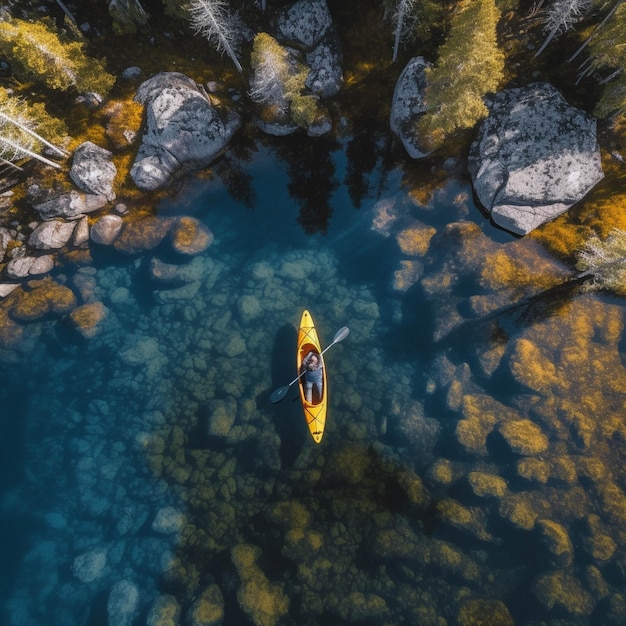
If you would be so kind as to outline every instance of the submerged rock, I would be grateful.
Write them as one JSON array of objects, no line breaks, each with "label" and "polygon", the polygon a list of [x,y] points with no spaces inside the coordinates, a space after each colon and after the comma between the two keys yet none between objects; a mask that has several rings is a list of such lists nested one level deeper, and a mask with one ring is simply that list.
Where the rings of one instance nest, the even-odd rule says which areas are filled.
[{"label": "submerged rock", "polygon": [[596,135],[596,121],[583,111],[569,105],[557,89],[547,83],[537,83],[525,87],[505,90],[495,95],[488,104],[489,116],[480,126],[478,137],[471,146],[468,165],[476,194],[496,224],[516,234],[523,235],[563,213],[587,194],[603,177],[600,152]]}]

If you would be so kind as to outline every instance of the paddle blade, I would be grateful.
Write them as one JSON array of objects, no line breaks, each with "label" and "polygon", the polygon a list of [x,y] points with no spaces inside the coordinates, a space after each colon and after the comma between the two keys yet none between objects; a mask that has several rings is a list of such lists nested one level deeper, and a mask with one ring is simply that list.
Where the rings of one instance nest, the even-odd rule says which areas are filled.
[{"label": "paddle blade", "polygon": [[343,327],[338,330],[333,339],[333,343],[337,343],[341,341],[347,337],[349,333],[349,328],[347,327]]},{"label": "paddle blade", "polygon": [[278,403],[286,396],[290,386],[284,386],[277,389],[271,394],[270,399],[271,403]]}]

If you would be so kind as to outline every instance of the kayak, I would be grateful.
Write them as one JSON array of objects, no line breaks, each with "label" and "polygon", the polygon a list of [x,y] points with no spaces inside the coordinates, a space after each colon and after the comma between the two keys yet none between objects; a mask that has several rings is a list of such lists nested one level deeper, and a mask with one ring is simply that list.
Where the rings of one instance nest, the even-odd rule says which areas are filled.
[{"label": "kayak", "polygon": [[303,360],[306,364],[307,356],[311,353],[318,355],[322,367],[321,395],[316,385],[312,384],[311,397],[307,400],[306,380],[304,375],[299,377],[298,382],[305,417],[310,432],[315,442],[319,444],[322,439],[325,428],[328,396],[327,389],[327,379],[321,347],[315,326],[309,311],[305,310],[302,314],[299,329],[297,347],[297,374],[302,373]]}]

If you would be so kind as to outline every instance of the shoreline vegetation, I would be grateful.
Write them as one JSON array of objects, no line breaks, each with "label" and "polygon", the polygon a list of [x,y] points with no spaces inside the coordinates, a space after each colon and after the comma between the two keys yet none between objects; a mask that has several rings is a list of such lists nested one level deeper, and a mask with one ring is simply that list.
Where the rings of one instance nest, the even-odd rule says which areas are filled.
[{"label": "shoreline vegetation", "polygon": [[[0,133],[5,138],[1,189],[0,224],[27,232],[32,212],[26,193],[32,185],[65,193],[73,187],[68,172],[71,160],[59,161],[59,150],[69,154],[87,140],[109,151],[117,172],[113,190],[128,222],[153,215],[160,199],[175,193],[177,185],[150,193],[137,188],[129,175],[140,142],[127,139],[140,136],[145,123],[145,110],[134,98],[138,82],[160,72],[180,72],[208,90],[210,102],[236,111],[245,122],[234,143],[260,135],[255,120],[261,113],[250,95],[255,36],[243,24],[262,34],[273,12],[289,2],[197,1],[184,6],[167,0],[142,3],[129,1],[94,4],[85,0],[44,5],[26,0],[16,0],[0,11],[0,107],[5,115],[23,122],[56,147],[55,151],[5,120]],[[389,159],[404,169],[406,186],[417,200],[429,198],[448,177],[442,163],[452,158],[463,164],[478,123],[486,114],[474,98],[464,107],[452,106],[446,119],[446,73],[463,73],[463,63],[450,67],[450,36],[481,55],[480,28],[453,21],[465,10],[462,0],[444,3],[370,0],[358,3],[358,9],[335,0],[327,3],[342,46],[343,84],[338,94],[323,101],[334,124],[329,136],[361,131],[366,142],[375,142],[378,131],[387,134]],[[537,239],[550,253],[570,265],[591,237],[603,239],[626,228],[626,169],[623,158],[626,134],[624,77],[617,45],[625,7],[603,1],[574,3],[567,11],[557,3],[528,6],[515,0],[484,1],[491,9],[485,28],[496,26],[496,46],[483,52],[497,56],[482,65],[491,74],[498,68],[500,90],[545,80],[562,91],[569,103],[591,114],[603,114],[597,125],[605,179],[567,213],[527,236]],[[411,161],[390,135],[388,123],[394,84],[407,61],[418,54],[434,65],[433,81],[440,91],[431,98],[438,114],[419,121],[435,148],[428,157]],[[237,14],[237,39],[227,46],[229,33],[222,38],[200,24],[214,8],[225,22]],[[64,264],[89,263],[89,249],[65,253]],[[61,167],[51,167],[30,156],[38,149],[44,160],[54,159]],[[471,79],[460,82],[463,93],[472,88]],[[8,149],[22,142],[27,153]],[[139,70],[133,79],[126,78],[130,67]],[[211,165],[196,174],[211,176]],[[303,136],[301,141],[314,142],[320,138]],[[6,253],[0,269],[4,273],[8,259]],[[464,32],[474,39],[463,43]],[[496,89],[493,79],[487,88]]]}]

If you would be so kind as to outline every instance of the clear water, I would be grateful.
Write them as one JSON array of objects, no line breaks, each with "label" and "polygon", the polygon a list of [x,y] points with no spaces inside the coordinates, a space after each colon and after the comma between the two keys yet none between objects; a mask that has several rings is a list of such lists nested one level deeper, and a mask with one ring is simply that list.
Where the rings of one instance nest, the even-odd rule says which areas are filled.
[{"label": "clear water", "polygon": [[[426,205],[411,200],[406,187],[408,173],[375,160],[358,175],[342,144],[323,144],[317,153],[284,152],[257,145],[244,157],[227,156],[212,180],[191,180],[159,208],[160,215],[191,215],[205,222],[215,236],[213,246],[190,262],[191,283],[162,290],[146,278],[150,253],[135,259],[103,254],[94,268],[80,270],[109,312],[100,334],[88,342],[78,341],[61,322],[36,324],[27,330],[34,338],[18,361],[1,365],[1,623],[14,625],[155,624],[471,624],[478,614],[489,623],[594,623],[620,623],[625,557],[621,430],[592,433],[590,445],[582,446],[584,419],[562,418],[568,401],[580,401],[558,378],[571,376],[562,354],[580,347],[579,331],[594,354],[616,353],[617,338],[573,324],[581,315],[570,303],[529,323],[503,315],[499,335],[469,312],[471,296],[492,297],[488,284],[476,293],[475,257],[521,244],[490,226],[473,203],[468,181],[449,177]],[[330,402],[326,434],[319,447],[309,437],[294,387],[280,404],[269,403],[269,394],[294,378],[296,326],[303,308],[311,310],[324,346],[345,325],[351,334],[326,353]],[[532,334],[547,323],[566,336],[552,353],[554,365],[542,391],[521,386],[519,378],[485,364],[491,349],[500,355],[521,338],[541,344]],[[458,422],[476,417],[471,399],[498,422],[526,419],[540,423],[549,447],[525,455],[505,447],[487,418],[488,446],[471,450],[459,443]],[[624,388],[588,376],[581,364],[579,382],[599,404],[578,407],[586,417],[624,410]],[[425,256],[403,252],[397,234],[419,223],[437,231]],[[584,306],[612,319],[623,325],[622,303],[583,298]],[[475,250],[461,235],[468,224],[477,224]],[[533,478],[522,479],[521,459],[535,462]],[[604,482],[588,467],[600,462],[612,479]],[[530,242],[519,252],[549,262]],[[529,508],[538,520],[524,527]],[[480,476],[500,478],[477,486]]]}]

